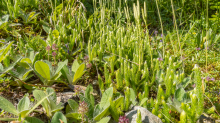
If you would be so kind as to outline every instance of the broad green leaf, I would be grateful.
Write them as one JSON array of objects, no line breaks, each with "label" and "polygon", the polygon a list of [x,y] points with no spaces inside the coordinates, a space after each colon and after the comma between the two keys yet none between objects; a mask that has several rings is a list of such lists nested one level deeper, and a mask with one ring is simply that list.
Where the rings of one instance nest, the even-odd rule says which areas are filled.
[{"label": "broad green leaf", "polygon": [[110,100],[110,105],[108,113],[106,115],[106,116],[110,114],[109,113],[110,113],[114,120],[118,122],[119,116],[119,112],[117,111],[118,109],[116,107],[114,102],[110,99],[111,101]]},{"label": "broad green leaf", "polygon": [[21,60],[22,56],[20,56],[16,57],[16,60],[8,67],[3,70],[2,73],[5,73],[14,68],[15,65]]},{"label": "broad green leaf", "polygon": [[68,60],[67,58],[64,62],[60,62],[58,63],[58,67],[55,73],[55,75],[59,73],[60,71],[64,66],[65,65],[67,65],[68,61]]},{"label": "broad green leaf", "polygon": [[52,93],[52,94],[53,95],[49,96],[49,100],[50,100],[56,103],[57,99],[55,91],[53,88],[48,88],[46,89],[47,95],[48,95]]},{"label": "broad green leaf", "polygon": [[40,13],[30,12],[28,17],[28,21],[30,21],[38,16]]},{"label": "broad green leaf", "polygon": [[50,69],[48,65],[49,64],[47,64],[42,61],[37,61],[35,64],[35,70],[44,78],[48,80],[50,80]]},{"label": "broad green leaf", "polygon": [[10,59],[9,55],[6,55],[4,60],[3,61],[4,64],[7,68],[10,64]]},{"label": "broad green leaf", "polygon": [[42,26],[44,30],[48,35],[50,31],[50,30],[49,26],[45,25]]},{"label": "broad green leaf", "polygon": [[[51,80],[56,80],[63,74],[59,72],[60,73],[53,75],[55,76],[52,76]],[[48,84],[51,85],[52,85],[52,83]]]},{"label": "broad green leaf", "polygon": [[8,13],[7,15],[3,15],[1,19],[2,22],[8,22],[9,18],[9,17]]},{"label": "broad green leaf", "polygon": [[33,63],[34,65],[36,61],[41,59],[42,55],[38,52],[36,54],[35,52],[34,61],[33,59]]},{"label": "broad green leaf", "polygon": [[6,99],[0,96],[0,107],[1,109],[13,114],[17,116],[18,116],[18,112],[12,103],[10,102]]},{"label": "broad green leaf", "polygon": [[[33,62],[35,55],[35,51],[33,49],[29,48],[28,50],[27,48],[27,58],[28,58]],[[36,37],[41,38],[39,36]]]},{"label": "broad green leaf", "polygon": [[61,106],[64,105],[60,102],[58,105],[54,102],[50,102],[51,112],[56,112],[61,110],[65,107]]},{"label": "broad green leaf", "polygon": [[[28,69],[30,70],[26,70],[25,73],[26,74],[22,74],[24,75],[20,78],[23,80],[25,80],[29,74],[32,70]],[[32,76],[32,75],[31,74],[31,76]],[[28,78],[29,78],[29,77],[28,76]]]},{"label": "broad green leaf", "polygon": [[181,102],[178,101],[174,98],[172,102],[171,99],[172,98],[168,98],[167,102],[169,102],[167,104],[170,108],[171,110],[176,111],[180,113],[184,110],[181,108]]},{"label": "broad green leaf", "polygon": [[66,114],[73,112],[74,112],[70,106],[69,107],[69,103],[65,108]]},{"label": "broad green leaf", "polygon": [[31,90],[36,89],[36,87],[35,86],[31,86],[23,84],[23,85],[26,89]]},{"label": "broad green leaf", "polygon": [[182,82],[178,84],[179,89],[181,87],[185,88],[191,81],[191,78],[189,77],[185,78],[184,78]]},{"label": "broad green leaf", "polygon": [[56,102],[57,104],[57,99],[56,94],[53,88],[48,88],[46,89],[47,95],[48,95],[52,93],[52,95],[48,97],[49,100],[48,101],[50,106],[51,112],[55,112],[60,110],[63,109],[62,103],[59,103],[57,106]]},{"label": "broad green leaf", "polygon": [[58,13],[62,11],[63,5],[63,3],[62,3],[56,7],[56,10]]},{"label": "broad green leaf", "polygon": [[77,102],[71,99],[69,99],[68,102],[69,105],[73,111],[74,112],[78,112],[78,108],[79,106]]},{"label": "broad green leaf", "polygon": [[32,70],[35,72],[42,82],[46,85],[48,84],[46,79],[43,78],[33,67],[30,63],[27,63],[31,69]]},{"label": "broad green leaf", "polygon": [[0,53],[0,62],[3,60],[10,49],[10,48],[13,43],[13,40],[11,43],[10,42],[6,48],[5,47],[2,53]]},{"label": "broad green leaf", "polygon": [[28,97],[28,95],[26,95],[19,101],[17,109],[19,113],[21,112],[29,109],[30,101]]},{"label": "broad green leaf", "polygon": [[67,79],[70,84],[72,84],[73,78],[69,72],[69,70],[67,66],[65,64],[64,66],[61,70],[62,75]]},{"label": "broad green leaf", "polygon": [[26,117],[25,120],[26,122],[24,123],[45,123],[43,121],[35,117]]},{"label": "broad green leaf", "polygon": [[149,99],[147,98],[143,98],[140,103],[139,106],[141,106]]},{"label": "broad green leaf", "polygon": [[0,121],[14,121],[18,120],[18,118],[0,118]]},{"label": "broad green leaf", "polygon": [[85,73],[84,68],[85,70],[85,64],[81,64],[79,68],[77,70],[74,76],[73,83],[73,85],[76,84],[76,83],[81,76]]},{"label": "broad green leaf", "polygon": [[80,66],[80,65],[77,60],[75,60],[72,65],[72,69],[71,69],[75,74],[77,70]]},{"label": "broad green leaf", "polygon": [[[9,71],[9,72],[15,76],[22,80],[25,80],[30,72],[33,70],[29,69],[26,69],[23,67],[20,66],[16,68],[16,70],[11,71],[13,70]],[[32,76],[32,75],[31,74],[31,76]]]},{"label": "broad green leaf", "polygon": [[130,100],[134,106],[135,105],[136,105],[137,102],[134,100],[136,100],[136,96],[134,91],[131,87],[130,90]]},{"label": "broad green leaf", "polygon": [[3,65],[0,63],[0,71],[1,73],[4,69]]},{"label": "broad green leaf", "polygon": [[[35,90],[33,93],[33,94],[35,98],[38,102],[41,101],[45,96],[46,98],[46,94],[41,90]],[[43,101],[42,102],[41,104],[45,110],[47,114],[47,116],[51,116],[51,114],[52,116],[51,111],[49,103],[49,100],[47,99]],[[51,95],[54,93],[51,93],[47,95]]]},{"label": "broad green leaf", "polygon": [[93,106],[94,108],[95,101],[94,100],[94,96],[92,95],[93,91],[93,88],[91,84],[89,84],[86,89],[85,92],[85,96],[84,94],[85,98],[88,98],[86,99],[90,100],[90,102]]},{"label": "broad green leaf", "polygon": [[[34,112],[34,109],[38,107],[41,103],[51,95],[54,93],[52,93],[48,95],[43,97],[43,98],[40,99],[42,100],[38,100],[37,104],[34,105],[26,114],[27,117],[33,110]],[[38,90],[34,90],[33,95],[35,92],[35,95],[39,95],[41,93],[37,93],[40,91]]]},{"label": "broad green leaf", "polygon": [[46,42],[40,38],[37,38],[38,42],[44,46],[46,49],[47,45]]},{"label": "broad green leaf", "polygon": [[108,112],[110,105],[109,103],[109,106],[105,107],[106,108],[101,108],[100,105],[96,105],[94,112],[94,120],[97,121],[101,120],[103,116],[106,116],[104,115]]},{"label": "broad green leaf", "polygon": [[48,65],[50,69],[50,73],[52,73],[49,75],[52,75],[56,72],[54,70],[51,62],[47,60],[44,60],[42,61]]},{"label": "broad green leaf", "polygon": [[63,123],[67,123],[67,119],[66,118],[63,114],[64,113],[58,112],[56,112],[53,117],[51,121],[51,123],[61,123],[61,120]]},{"label": "broad green leaf", "polygon": [[64,116],[72,118],[79,120],[81,119],[81,114],[77,113],[69,113]]},{"label": "broad green leaf", "polygon": [[113,94],[113,87],[108,88],[104,93],[103,93],[100,104],[100,108],[104,108],[105,109],[107,107],[109,107],[110,103],[109,99],[112,98]]},{"label": "broad green leaf", "polygon": [[183,99],[185,94],[185,90],[182,88],[177,89],[175,92],[175,96],[174,94],[175,99],[181,102]]},{"label": "broad green leaf", "polygon": [[121,104],[122,102],[123,104],[123,100],[124,98],[125,97],[121,96],[120,97],[113,101],[115,105],[115,108],[118,108]]},{"label": "broad green leaf", "polygon": [[108,123],[110,121],[110,117],[105,117],[100,120],[101,121],[95,122],[98,123]]},{"label": "broad green leaf", "polygon": [[85,92],[85,98],[86,98],[90,100],[90,94],[92,94],[93,90],[93,88],[91,84],[89,84],[86,89]]},{"label": "broad green leaf", "polygon": [[19,113],[19,118],[20,116],[23,120],[26,116],[28,115],[26,115],[29,110],[24,110]]}]

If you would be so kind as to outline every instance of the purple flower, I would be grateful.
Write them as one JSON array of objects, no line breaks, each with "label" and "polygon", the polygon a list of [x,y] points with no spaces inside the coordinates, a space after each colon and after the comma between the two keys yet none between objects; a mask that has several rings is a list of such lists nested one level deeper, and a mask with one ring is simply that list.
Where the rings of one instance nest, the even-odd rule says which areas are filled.
[{"label": "purple flower", "polygon": [[201,49],[199,46],[198,48],[196,48],[197,51]]},{"label": "purple flower", "polygon": [[158,58],[159,61],[163,61],[163,59],[162,58]]},{"label": "purple flower", "polygon": [[163,34],[161,34],[161,37],[163,37]]},{"label": "purple flower", "polygon": [[51,47],[48,45],[46,48],[47,51],[49,51]]},{"label": "purple flower", "polygon": [[56,52],[53,52],[52,55],[54,57],[57,55]]},{"label": "purple flower", "polygon": [[215,78],[212,78],[209,80],[214,81],[215,81]]},{"label": "purple flower", "polygon": [[129,119],[125,116],[120,116],[119,118],[119,122],[117,123],[129,123]]},{"label": "purple flower", "polygon": [[163,42],[161,39],[160,42]]},{"label": "purple flower", "polygon": [[83,57],[85,58],[83,59],[88,60],[89,58],[89,56],[87,55]]},{"label": "purple flower", "polygon": [[206,80],[209,81],[210,79],[209,75],[207,78],[206,76]]},{"label": "purple flower", "polygon": [[196,86],[197,85],[193,84],[192,87],[195,88]]},{"label": "purple flower", "polygon": [[64,45],[67,47],[65,48],[68,48],[68,44]]},{"label": "purple flower", "polygon": [[74,86],[74,90],[77,96],[78,95],[79,95],[82,90],[80,86]]},{"label": "purple flower", "polygon": [[92,64],[90,63],[86,65],[87,68],[91,68],[92,66]]},{"label": "purple flower", "polygon": [[85,114],[88,112],[88,105],[85,101],[81,101],[83,102],[80,102],[78,110],[79,113],[84,115]]},{"label": "purple flower", "polygon": [[205,78],[207,79],[205,80],[210,81],[215,81],[215,78],[210,78],[209,76]]},{"label": "purple flower", "polygon": [[52,47],[53,50],[57,50],[58,48],[57,49],[56,44],[53,44]]},{"label": "purple flower", "polygon": [[187,58],[183,56],[182,56],[181,60],[182,59],[183,60]]}]

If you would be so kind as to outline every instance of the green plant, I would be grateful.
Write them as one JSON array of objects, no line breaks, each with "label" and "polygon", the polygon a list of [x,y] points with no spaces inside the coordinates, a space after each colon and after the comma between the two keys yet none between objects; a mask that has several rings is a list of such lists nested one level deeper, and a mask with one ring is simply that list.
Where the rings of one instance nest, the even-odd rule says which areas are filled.
[{"label": "green plant", "polygon": [[136,121],[138,123],[142,123],[141,114],[140,110],[138,108],[137,112],[137,116]]},{"label": "green plant", "polygon": [[34,67],[35,69],[33,70],[37,72],[35,73],[39,73],[37,74],[41,80],[44,84],[45,85],[52,85],[54,81],[55,82],[63,82],[61,81],[56,80],[61,76],[61,70],[66,64],[67,66],[68,60],[66,60],[63,62],[59,62],[57,67],[55,71],[55,68],[53,67],[52,66],[50,62],[45,60],[46,61],[36,61]]},{"label": "green plant", "polygon": [[[8,65],[9,66],[4,68],[2,64],[0,62],[0,67],[1,65],[0,70],[0,75],[1,77],[5,76],[6,73],[13,69],[16,64],[20,61],[22,57],[20,56],[18,56],[12,59],[14,62],[12,64]],[[6,58],[8,59],[8,57]],[[10,60],[8,60],[8,61],[9,61]]]},{"label": "green plant", "polygon": [[[63,113],[59,112],[56,112],[53,116],[50,123],[67,123],[67,120]],[[25,123],[44,123],[44,122],[34,117],[26,117],[25,119]]]},{"label": "green plant", "polygon": [[23,19],[23,23],[26,23],[24,24],[32,22],[33,24],[34,22],[31,21],[34,19],[38,18],[37,17],[40,13],[31,12],[28,14],[24,13],[21,9],[19,12],[20,13],[20,17]]},{"label": "green plant", "polygon": [[70,84],[75,85],[80,78],[85,72],[84,70],[85,68],[85,64],[82,64],[80,65],[77,60],[75,60],[72,65],[71,70],[71,72],[69,69],[65,64],[61,71],[63,75],[65,78],[66,79],[67,79],[68,84]]},{"label": "green plant", "polygon": [[[33,107],[30,107],[30,101],[28,97],[28,94],[23,97],[19,102],[17,108],[17,110],[13,105],[13,104],[6,99],[2,97],[0,97],[0,102],[1,100],[0,107],[0,108],[15,115],[16,116],[18,117],[16,118],[1,118],[2,121],[10,121],[14,120],[23,121],[30,113],[34,111],[34,109],[38,107],[43,101],[53,94],[54,93],[51,93],[47,95],[42,95],[42,98],[39,100],[38,101]],[[40,95],[39,91],[37,90],[36,89],[33,93]]]},{"label": "green plant", "polygon": [[44,98],[46,95],[46,98],[49,94],[50,96],[46,99],[48,100],[44,100],[41,104],[43,107],[44,111],[45,111],[47,116],[50,118],[52,117],[54,113],[62,109],[63,109],[62,103],[57,104],[56,101],[57,99],[55,91],[51,88],[47,88],[46,91],[47,92],[44,92],[40,90],[35,90],[33,93],[33,94],[35,98],[38,102]]},{"label": "green plant", "polygon": [[[102,96],[101,101],[99,104],[95,105],[95,101],[93,96],[92,94],[93,90],[91,85],[89,86],[88,86],[85,92],[84,97],[83,95],[79,95],[81,101],[82,101],[88,105],[88,111],[86,114],[91,121],[96,122],[100,122],[106,120],[110,120],[104,116],[108,116],[110,113],[114,119],[114,120],[118,121],[119,115],[120,115],[120,111],[117,110],[122,103],[123,105],[123,97],[121,96],[114,100],[112,100],[113,96],[113,89],[112,87],[108,89],[104,92]],[[73,100],[68,100],[69,105],[69,109],[67,109],[68,113],[67,111],[66,117],[69,117],[78,120],[80,120],[80,116],[82,116],[83,115],[78,112],[79,108],[79,106],[77,102]]]}]

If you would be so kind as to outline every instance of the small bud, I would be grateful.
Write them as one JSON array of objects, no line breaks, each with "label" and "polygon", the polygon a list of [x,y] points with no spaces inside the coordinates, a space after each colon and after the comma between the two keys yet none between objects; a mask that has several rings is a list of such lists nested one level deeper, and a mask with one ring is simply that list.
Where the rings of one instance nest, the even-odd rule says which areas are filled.
[{"label": "small bud", "polygon": [[158,61],[163,61],[163,59],[162,58],[158,58]]},{"label": "small bud", "polygon": [[52,55],[54,57],[57,55],[56,52],[53,52]]},{"label": "small bud", "polygon": [[210,81],[211,79],[208,75],[206,78],[207,81]]},{"label": "small bud", "polygon": [[182,111],[180,115],[180,119],[181,123],[186,123],[186,115],[185,111]]},{"label": "small bud", "polygon": [[213,78],[209,79],[212,81],[215,81],[215,79]]},{"label": "small bud", "polygon": [[83,102],[80,102],[78,110],[79,113],[83,115],[87,113],[88,111],[88,106],[86,102],[85,101],[81,101]]},{"label": "small bud", "polygon": [[47,51],[50,51],[51,46],[50,48],[49,44],[46,48]]},{"label": "small bud", "polygon": [[129,123],[129,119],[124,115],[125,116],[120,116],[119,118],[119,122],[117,123]]},{"label": "small bud", "polygon": [[196,48],[197,51],[201,49],[199,46],[198,48]]},{"label": "small bud", "polygon": [[87,68],[91,68],[92,66],[92,64],[90,63],[86,65]]},{"label": "small bud", "polygon": [[58,48],[57,49],[56,44],[53,44],[52,47],[53,50],[57,50]]},{"label": "small bud", "polygon": [[158,114],[158,116],[161,120],[162,119],[162,115],[160,114]]}]

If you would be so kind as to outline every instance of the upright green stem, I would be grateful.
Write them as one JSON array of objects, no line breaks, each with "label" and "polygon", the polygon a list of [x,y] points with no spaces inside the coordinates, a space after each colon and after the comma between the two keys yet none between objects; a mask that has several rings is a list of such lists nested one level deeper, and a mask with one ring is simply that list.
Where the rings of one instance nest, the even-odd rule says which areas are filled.
[{"label": "upright green stem", "polygon": [[156,0],[157,10],[158,10],[158,14],[160,21],[162,33],[163,37],[162,35],[162,39],[163,51],[163,59],[165,56],[165,48],[164,44],[165,46],[164,41],[164,37],[163,28],[162,19],[161,18],[159,9],[157,0]]},{"label": "upright green stem", "polygon": [[207,73],[207,69],[208,57],[207,53],[208,43],[208,35],[209,37],[208,32],[208,0],[207,0],[206,11],[207,9],[206,13],[207,12],[206,25],[206,71]]},{"label": "upright green stem", "polygon": [[[179,43],[179,47],[181,56],[182,63],[183,61],[182,54],[182,50],[179,37],[178,27],[177,26],[175,14],[173,4],[173,0],[171,0],[172,12],[173,12],[174,26],[175,30],[176,28],[178,42]],[[184,71],[184,68],[183,69]]]}]

